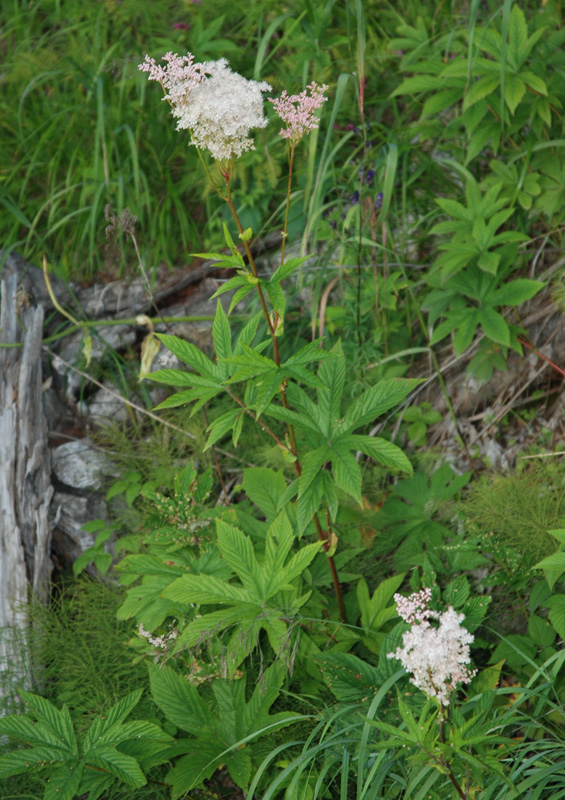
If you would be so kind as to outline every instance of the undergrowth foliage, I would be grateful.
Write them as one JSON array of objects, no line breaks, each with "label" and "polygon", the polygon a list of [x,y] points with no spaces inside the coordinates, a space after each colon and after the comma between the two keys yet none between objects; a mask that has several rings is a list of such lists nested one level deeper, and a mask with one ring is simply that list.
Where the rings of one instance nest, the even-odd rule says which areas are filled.
[{"label": "undergrowth foliage", "polygon": [[[256,59],[242,55],[246,78],[229,67],[239,48],[220,33],[236,12],[221,0],[216,21],[191,4],[191,20],[158,39],[163,61],[147,56],[138,68],[161,86],[174,124],[161,121],[166,105],[153,114],[142,75],[120,77],[124,97],[135,87],[138,115],[135,130],[105,111],[103,74],[87,74],[85,93],[97,101],[95,167],[80,162],[85,178],[81,196],[90,220],[70,243],[71,262],[88,238],[92,255],[99,211],[112,194],[132,239],[134,221],[126,197],[162,257],[173,220],[184,246],[222,232],[225,248],[197,253],[227,273],[216,292],[210,351],[147,323],[139,380],[174,389],[154,410],[165,416],[184,412],[183,425],[199,425],[193,458],[183,449],[162,468],[130,455],[126,470],[105,496],[117,518],[89,522],[96,543],[74,563],[75,577],[91,565],[107,579],[113,623],[92,644],[102,662],[113,648],[127,673],[113,672],[121,698],[102,680],[90,694],[73,690],[72,647],[78,625],[88,634],[93,622],[80,605],[62,603],[73,624],[53,624],[52,612],[36,613],[32,640],[46,666],[33,694],[21,690],[25,713],[0,717],[0,735],[11,743],[0,755],[0,780],[32,780],[45,800],[118,796],[223,797],[359,800],[554,800],[565,795],[562,743],[565,690],[565,566],[561,476],[534,470],[471,487],[472,474],[443,463],[425,473],[403,441],[420,448],[440,416],[426,401],[408,406],[422,381],[406,376],[414,356],[426,353],[434,367],[452,420],[458,426],[434,348],[448,338],[458,358],[473,349],[467,369],[484,381],[527,341],[517,308],[545,287],[533,268],[526,278],[527,246],[536,238],[559,245],[562,222],[563,30],[558,10],[550,1],[531,14],[527,5],[506,0],[491,9],[475,0],[464,13],[454,1],[431,6],[406,0],[398,10],[359,1],[281,9],[276,2],[257,4]],[[2,200],[29,245],[37,237],[48,252],[67,216],[40,232],[43,208],[28,220],[10,196]],[[263,226],[282,226],[281,258],[271,271],[256,263],[251,245]],[[203,180],[211,228],[194,233],[180,201]],[[110,17],[129,19],[128,0],[83,13],[101,35]],[[244,466],[219,457],[258,440],[272,447],[270,465],[245,452]],[[161,191],[152,196],[148,162],[138,157],[157,147],[162,130],[171,152],[153,160]],[[176,367],[151,370],[159,348],[168,350]],[[201,162],[200,178],[178,153],[178,141]],[[22,190],[31,186],[28,150],[7,185],[29,164]],[[24,148],[24,104],[18,130],[9,133]],[[263,95],[282,85],[286,88],[264,108]],[[332,63],[350,64],[337,78]],[[69,176],[61,197],[73,197]]]}]

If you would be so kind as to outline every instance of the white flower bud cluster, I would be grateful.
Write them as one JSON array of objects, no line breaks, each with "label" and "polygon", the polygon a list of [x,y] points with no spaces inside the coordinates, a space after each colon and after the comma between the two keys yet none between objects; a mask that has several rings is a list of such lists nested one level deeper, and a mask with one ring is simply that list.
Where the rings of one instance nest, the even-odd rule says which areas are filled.
[{"label": "white flower bud cluster", "polygon": [[[427,589],[405,598],[398,594],[394,596],[400,616],[413,627],[403,634],[403,647],[388,655],[389,658],[397,658],[412,676],[412,683],[431,697],[435,697],[444,707],[449,705],[452,692],[456,689],[459,683],[468,683],[477,672],[465,666],[470,663],[469,645],[475,638],[460,624],[464,618],[464,614],[458,614],[452,607],[440,614],[429,609],[427,605],[431,597],[431,590]],[[438,620],[438,627],[431,626],[430,619]]]}]

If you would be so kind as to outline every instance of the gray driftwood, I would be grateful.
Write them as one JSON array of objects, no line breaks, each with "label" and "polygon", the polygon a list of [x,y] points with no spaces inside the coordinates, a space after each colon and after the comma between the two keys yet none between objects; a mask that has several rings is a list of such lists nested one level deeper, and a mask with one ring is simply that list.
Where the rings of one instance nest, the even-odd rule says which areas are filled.
[{"label": "gray driftwood", "polygon": [[42,405],[41,345],[43,329],[43,306],[19,308],[17,275],[11,274],[1,285],[0,340],[2,344],[23,342],[23,347],[0,349],[0,699],[11,695],[16,683],[26,683],[25,635],[27,622],[23,605],[33,596],[44,602],[47,598],[51,568],[48,513],[53,493],[50,472],[50,459],[47,440],[47,427]]}]

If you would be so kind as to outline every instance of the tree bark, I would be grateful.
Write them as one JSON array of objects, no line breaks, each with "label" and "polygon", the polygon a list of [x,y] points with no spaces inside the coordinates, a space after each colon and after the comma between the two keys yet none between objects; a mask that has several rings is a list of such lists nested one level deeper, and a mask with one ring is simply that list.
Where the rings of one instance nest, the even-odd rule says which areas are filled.
[{"label": "tree bark", "polygon": [[0,708],[10,702],[18,687],[30,684],[26,642],[27,618],[25,606],[33,596],[44,603],[48,598],[51,563],[49,555],[50,539],[48,512],[53,492],[50,480],[50,459],[47,440],[47,426],[42,404],[41,346],[43,327],[43,307],[22,308],[18,314],[18,292],[17,275],[13,274],[1,283],[0,344],[23,343],[23,347],[0,348]]}]

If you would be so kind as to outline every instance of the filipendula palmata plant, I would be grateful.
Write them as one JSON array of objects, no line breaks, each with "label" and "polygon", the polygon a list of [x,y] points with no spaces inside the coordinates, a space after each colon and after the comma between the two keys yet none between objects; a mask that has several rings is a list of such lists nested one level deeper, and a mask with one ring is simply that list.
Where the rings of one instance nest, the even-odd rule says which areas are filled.
[{"label": "filipendula palmata plant", "polygon": [[[284,260],[295,149],[307,133],[319,126],[315,111],[323,105],[326,88],[313,82],[299,95],[288,96],[286,92],[272,103],[284,126],[279,134],[289,142],[289,175],[280,266],[268,280],[259,276],[250,247],[251,229],[243,230],[230,192],[235,157],[254,147],[249,131],[268,125],[263,113],[262,93],[271,90],[269,84],[249,81],[230,71],[225,60],[196,64],[191,54],[182,57],[167,53],[164,68],[148,57],[139,68],[161,84],[179,128],[188,130],[212,185],[232,212],[247,258],[247,264],[224,225],[225,237],[230,254],[199,254],[217,260],[217,265],[236,270],[238,274],[221,287],[215,295],[234,290],[230,311],[251,292],[256,292],[262,312],[250,320],[233,351],[229,320],[218,302],[213,328],[216,364],[193,345],[174,336],[158,335],[159,340],[193,371],[161,370],[151,374],[151,379],[184,389],[158,406],[162,409],[194,402],[193,412],[218,395],[227,392],[238,407],[210,423],[207,448],[231,431],[236,446],[246,414],[252,417],[277,443],[295,467],[297,479],[289,488],[288,501],[298,494],[297,522],[300,535],[312,520],[328,557],[340,616],[345,621],[345,609],[333,555],[337,542],[332,526],[337,514],[339,488],[361,503],[361,471],[353,452],[360,451],[386,466],[411,472],[411,465],[401,449],[385,440],[352,433],[404,399],[417,382],[412,380],[383,381],[365,392],[341,417],[341,397],[345,380],[345,363],[339,343],[330,353],[321,349],[321,339],[309,344],[281,363],[279,341],[284,333],[285,296],[281,284],[305,259],[295,258]],[[269,415],[287,424],[287,434],[283,442],[261,417]],[[224,186],[221,191],[202,154],[205,149],[211,153]],[[304,432],[309,452],[304,458],[298,450],[296,431]],[[268,337],[264,341],[254,342],[261,317],[267,325]],[[321,363],[317,375],[306,368],[313,360]],[[317,390],[317,404],[300,385]],[[322,506],[327,521],[323,524],[318,513]],[[244,384],[243,392],[236,393],[234,384]],[[272,357],[263,354],[270,347]]]}]

